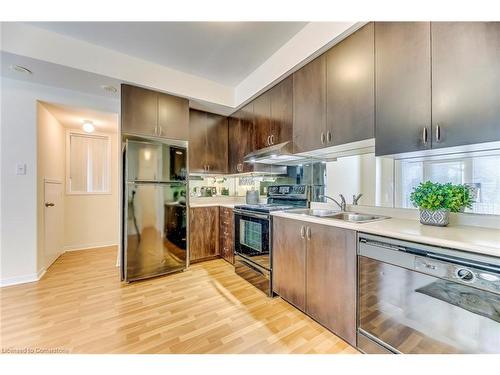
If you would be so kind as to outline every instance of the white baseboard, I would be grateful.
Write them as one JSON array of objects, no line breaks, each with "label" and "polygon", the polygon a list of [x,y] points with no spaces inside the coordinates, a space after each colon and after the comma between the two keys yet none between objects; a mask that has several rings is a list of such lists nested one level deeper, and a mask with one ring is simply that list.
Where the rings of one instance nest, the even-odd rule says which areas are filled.
[{"label": "white baseboard", "polygon": [[45,271],[44,269],[43,272],[40,278],[38,273],[27,275],[15,277],[2,279],[0,281],[0,287],[12,286],[15,285],[34,282],[38,281]]},{"label": "white baseboard", "polygon": [[66,246],[63,248],[64,252],[67,252],[85,250],[95,249],[113,246],[117,246],[119,245],[115,242],[103,242],[99,243],[94,243],[88,244],[74,245]]}]

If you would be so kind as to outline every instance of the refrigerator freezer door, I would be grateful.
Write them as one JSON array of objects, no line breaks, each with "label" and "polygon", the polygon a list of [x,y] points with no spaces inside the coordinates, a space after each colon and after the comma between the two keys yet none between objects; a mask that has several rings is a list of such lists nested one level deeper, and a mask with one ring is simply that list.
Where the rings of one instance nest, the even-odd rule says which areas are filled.
[{"label": "refrigerator freezer door", "polygon": [[126,252],[125,256],[126,264],[126,281],[132,281],[182,270],[186,268],[186,233],[187,221],[186,198],[186,186],[182,183],[163,184],[159,183],[134,183],[128,182],[126,188],[126,209],[125,218]]}]

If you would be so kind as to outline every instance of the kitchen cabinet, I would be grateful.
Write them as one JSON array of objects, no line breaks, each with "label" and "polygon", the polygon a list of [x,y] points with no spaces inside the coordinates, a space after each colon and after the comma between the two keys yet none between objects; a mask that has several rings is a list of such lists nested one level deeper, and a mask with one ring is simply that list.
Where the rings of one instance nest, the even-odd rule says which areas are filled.
[{"label": "kitchen cabinet", "polygon": [[158,118],[158,97],[156,92],[138,87],[124,84],[121,87],[121,124],[122,132],[151,136],[157,136],[158,132],[157,124]]},{"label": "kitchen cabinet", "polygon": [[431,47],[430,22],[375,22],[375,29],[375,130],[376,142],[375,151],[376,155],[387,155],[427,149],[431,148]]},{"label": "kitchen cabinet", "polygon": [[256,149],[260,149],[271,145],[272,126],[271,125],[271,96],[269,91],[268,91],[261,95],[253,101],[254,115],[255,146]]},{"label": "kitchen cabinet", "polygon": [[171,139],[184,140],[188,140],[189,136],[189,104],[188,100],[170,95],[159,93],[158,96],[158,129],[160,136]]},{"label": "kitchen cabinet", "polygon": [[219,207],[205,207],[189,208],[189,256],[190,262],[194,262],[213,258],[219,255]]},{"label": "kitchen cabinet", "polygon": [[293,123],[293,81],[292,76],[289,76],[253,101],[254,109],[255,149],[259,149],[285,142],[292,141]]},{"label": "kitchen cabinet", "polygon": [[219,230],[220,238],[219,244],[220,252],[220,256],[227,261],[232,264],[234,264],[234,222],[233,209],[225,207],[220,207],[219,211],[220,223],[220,232]]},{"label": "kitchen cabinet", "polygon": [[317,321],[354,346],[356,345],[356,231],[322,225],[308,223],[307,235],[306,280],[306,313]]},{"label": "kitchen cabinet", "polygon": [[219,115],[196,110],[190,110],[189,141],[189,169],[190,173],[227,173],[228,169],[228,125],[227,118]]},{"label": "kitchen cabinet", "polygon": [[269,90],[270,100],[271,131],[270,140],[272,145],[289,141],[293,141],[293,76],[289,76]]},{"label": "kitchen cabinet", "polygon": [[188,135],[189,115],[188,100],[170,95],[126,84],[121,84],[121,129],[123,133],[127,133],[140,135],[182,140],[188,140]]},{"label": "kitchen cabinet", "polygon": [[355,347],[356,343],[356,279],[357,275],[356,252],[356,235],[355,231],[280,217],[273,217],[273,291]]},{"label": "kitchen cabinet", "polygon": [[297,153],[315,150],[324,147],[326,143],[326,59],[325,55],[321,55],[297,71],[293,75],[293,137],[294,143],[293,152]]},{"label": "kitchen cabinet", "polygon": [[229,173],[234,174],[253,171],[253,165],[249,163],[244,163],[244,156],[254,151],[254,130],[253,107],[253,103],[250,103],[230,116],[229,121],[229,127],[228,131],[229,135]]},{"label": "kitchen cabinet", "polygon": [[374,23],[369,23],[330,49],[326,54],[327,100],[326,146],[337,145],[374,138],[375,104],[374,89],[374,76],[375,72],[374,61]]},{"label": "kitchen cabinet", "polygon": [[439,148],[494,141],[500,141],[500,22],[432,22],[431,26],[432,44],[432,148]]},{"label": "kitchen cabinet", "polygon": [[306,224],[300,221],[278,217],[273,217],[273,254],[272,258],[273,276],[273,291],[281,297],[295,306],[300,310],[305,311],[306,305],[306,240],[305,233]]}]

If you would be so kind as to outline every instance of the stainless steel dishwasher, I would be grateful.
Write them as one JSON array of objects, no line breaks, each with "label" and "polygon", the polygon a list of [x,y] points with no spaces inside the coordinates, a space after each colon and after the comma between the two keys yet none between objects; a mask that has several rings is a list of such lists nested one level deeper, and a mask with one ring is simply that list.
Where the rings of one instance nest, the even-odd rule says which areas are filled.
[{"label": "stainless steel dishwasher", "polygon": [[360,233],[358,239],[358,348],[365,353],[500,353],[500,258],[471,253]]}]

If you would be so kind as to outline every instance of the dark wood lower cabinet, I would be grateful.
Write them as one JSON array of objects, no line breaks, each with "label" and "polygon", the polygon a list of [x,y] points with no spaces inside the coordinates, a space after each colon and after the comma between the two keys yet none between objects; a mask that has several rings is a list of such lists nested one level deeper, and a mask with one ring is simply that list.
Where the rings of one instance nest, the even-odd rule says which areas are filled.
[{"label": "dark wood lower cabinet", "polygon": [[217,257],[219,254],[219,207],[207,207],[189,208],[189,256],[190,262],[194,262]]},{"label": "dark wood lower cabinet", "polygon": [[306,302],[306,250],[305,229],[306,223],[297,220],[275,217],[273,220],[273,252],[272,256],[273,272],[273,291],[286,300],[301,310],[305,312]]},{"label": "dark wood lower cabinet", "polygon": [[349,230],[323,225],[315,224],[287,218],[275,217],[273,221],[273,290],[284,299],[303,311],[324,326],[345,340],[351,345],[356,346],[356,275],[357,271],[356,256],[356,231]]},{"label": "dark wood lower cabinet", "polygon": [[308,224],[310,236],[308,235],[306,266],[306,313],[354,346],[356,346],[356,232],[349,230],[328,226],[313,224]]},{"label": "dark wood lower cabinet", "polygon": [[220,234],[219,232],[220,238],[219,242],[220,252],[220,256],[227,261],[232,264],[234,264],[234,226],[233,209],[225,207],[220,207]]}]

